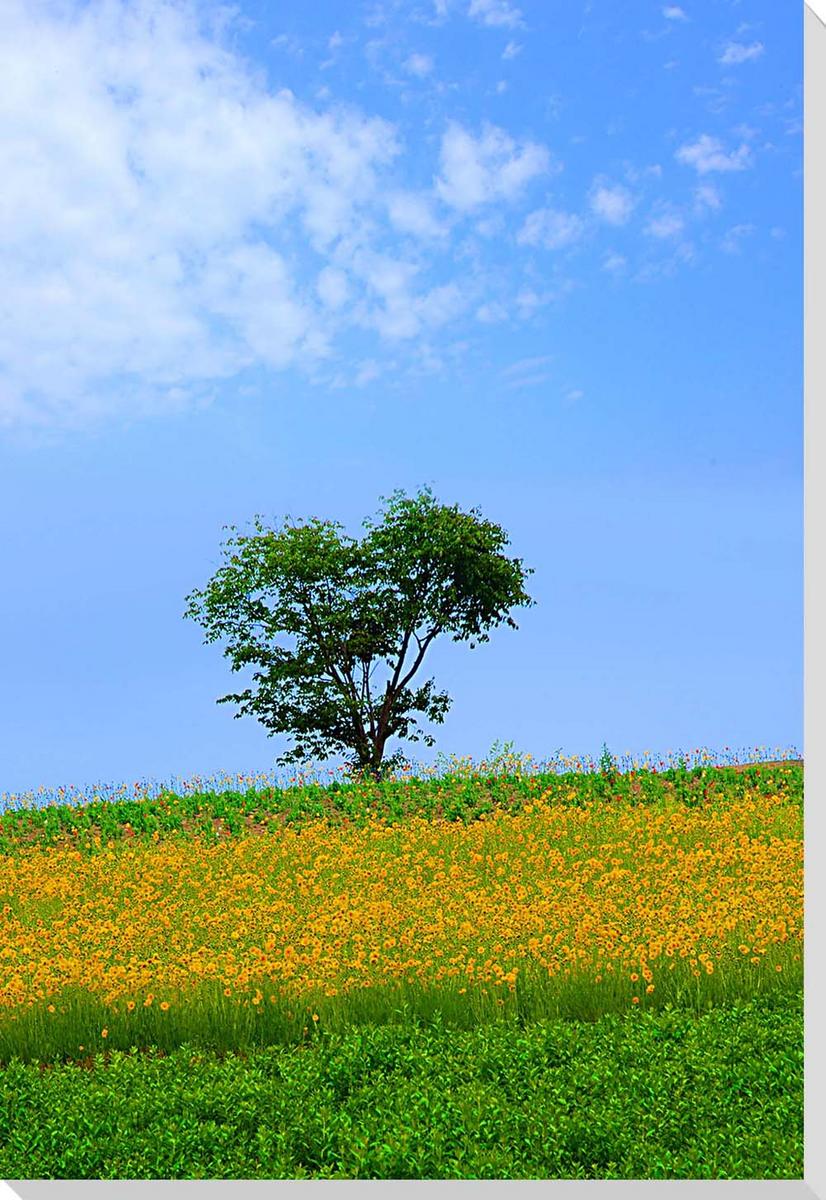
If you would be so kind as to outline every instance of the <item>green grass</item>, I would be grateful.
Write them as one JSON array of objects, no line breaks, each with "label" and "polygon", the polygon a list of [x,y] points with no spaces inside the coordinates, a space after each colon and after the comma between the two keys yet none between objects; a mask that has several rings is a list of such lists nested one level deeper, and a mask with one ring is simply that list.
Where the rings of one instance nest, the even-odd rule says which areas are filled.
[{"label": "green grass", "polygon": [[[790,945],[774,947],[759,968],[740,957],[712,976],[695,979],[682,959],[658,977],[654,995],[623,978],[542,978],[524,962],[515,994],[496,987],[414,984],[268,1002],[256,1006],[209,986],[130,1013],[76,990],[4,1014],[0,1026],[0,1178],[402,1178],[601,1179],[802,1178],[803,1067],[802,966]],[[784,764],[551,774],[466,771],[444,776],[187,794],[0,813],[0,854],[70,842],[86,855],[111,841],[223,837],[315,821],[362,824],[374,815],[396,824],[415,816],[468,822],[499,809],[516,813],[542,793],[579,808],[594,802],[694,807],[727,802],[751,790],[802,808],[803,767]],[[48,904],[37,920],[51,920]],[[769,835],[763,824],[749,835]]]},{"label": "green grass", "polygon": [[[430,984],[418,982],[355,989],[332,997],[310,991],[297,1000],[278,995],[275,1004],[269,1001],[270,988],[264,981],[262,1003],[253,1004],[254,987],[242,995],[224,996],[222,984],[207,982],[176,996],[164,992],[148,1008],[139,1003],[130,1013],[123,1004],[109,1005],[82,989],[66,989],[51,1000],[24,1005],[0,1017],[0,1067],[16,1058],[23,1062],[51,1064],[61,1061],[85,1061],[95,1053],[153,1046],[169,1053],[184,1045],[219,1053],[307,1043],[319,1032],[340,1034],[359,1027],[437,1020],[447,1030],[464,1031],[502,1022],[523,1026],[545,1020],[595,1021],[607,1014],[629,1014],[633,993],[639,996],[639,1011],[655,1013],[671,1007],[696,1016],[716,1008],[731,1008],[759,997],[782,1004],[784,996],[801,994],[804,970],[788,946],[777,946],[757,968],[745,958],[736,959],[726,970],[694,978],[685,960],[676,958],[674,972],[664,972],[653,994],[646,995],[644,981],[632,984],[624,971],[605,976],[598,985],[589,974],[550,979],[528,959],[520,965],[520,980],[514,992],[494,983],[462,987],[462,979]],[[162,998],[173,1001],[166,1011],[159,1009]],[[774,962],[782,962],[783,971],[775,973]]]},{"label": "green grass", "polygon": [[797,762],[783,762],[775,764],[753,764],[740,768],[729,766],[678,767],[660,771],[485,774],[472,770],[430,779],[413,777],[343,783],[186,794],[165,793],[155,799],[100,801],[82,805],[50,804],[40,808],[13,809],[0,814],[0,855],[32,844],[49,845],[68,840],[93,852],[96,844],[128,838],[162,838],[185,833],[209,839],[242,834],[253,824],[270,828],[301,824],[322,818],[334,824],[342,822],[364,823],[371,814],[396,824],[412,816],[438,817],[467,822],[498,809],[516,812],[547,791],[555,801],[580,807],[605,798],[625,803],[655,805],[665,800],[695,806],[736,798],[748,790],[787,798],[792,803],[803,804],[803,765]]},{"label": "green grass", "polygon": [[333,1178],[670,1179],[803,1178],[803,993],[779,993],[698,1015],[678,1010],[605,1015],[595,1022],[540,1021],[524,1026],[512,1020],[465,1030],[446,1029],[439,1019],[316,1033],[306,1046],[275,1046],[224,1056],[184,1046],[167,1055],[117,1052],[98,1056],[85,1065],[63,1064],[46,1068],[14,1061],[0,1075],[0,1178]]}]

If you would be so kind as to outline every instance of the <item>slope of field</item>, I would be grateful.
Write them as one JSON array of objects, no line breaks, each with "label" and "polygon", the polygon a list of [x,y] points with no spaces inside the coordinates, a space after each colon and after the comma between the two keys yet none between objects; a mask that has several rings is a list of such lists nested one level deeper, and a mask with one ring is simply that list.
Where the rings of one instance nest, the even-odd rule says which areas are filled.
[{"label": "slope of field", "polygon": [[[0,821],[0,1065],[1,1174],[7,1177],[394,1177],[607,1178],[798,1177],[802,1171],[802,766],[782,763],[748,767],[627,773],[473,775],[191,796],[5,813]],[[159,1095],[169,1096],[165,1132]]]},{"label": "slope of field", "polygon": [[0,1074],[0,1176],[7,1178],[125,1178],[600,1179],[803,1178],[801,995],[787,994],[694,1016],[684,1011],[605,1016],[597,1022],[538,1022],[520,1029],[503,1022],[461,1032],[431,1023],[350,1029],[340,1034],[318,1034],[307,1047],[268,1047],[241,1057],[180,1048],[168,1056],[108,1053],[82,1067],[74,1064],[45,1069],[16,1063]]}]

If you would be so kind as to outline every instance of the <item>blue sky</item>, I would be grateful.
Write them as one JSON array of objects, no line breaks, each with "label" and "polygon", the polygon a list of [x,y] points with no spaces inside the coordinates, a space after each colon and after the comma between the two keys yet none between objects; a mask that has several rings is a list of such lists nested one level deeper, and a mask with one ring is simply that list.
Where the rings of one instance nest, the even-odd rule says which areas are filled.
[{"label": "blue sky", "polygon": [[512,550],[536,570],[529,587],[539,603],[478,650],[437,642],[425,666],[455,699],[436,747],[480,758],[498,738],[536,755],[679,749],[802,745],[802,10],[792,4],[722,0],[683,4],[464,0],[336,4],[10,3],[0,32],[3,322],[0,337],[0,521],[4,553],[0,790],[267,769],[287,743],[214,701],[245,681],[182,615],[186,596],[222,564],[223,525],[315,515],[339,520],[354,534],[389,491],[430,484],[441,501],[479,507],[511,533]]}]

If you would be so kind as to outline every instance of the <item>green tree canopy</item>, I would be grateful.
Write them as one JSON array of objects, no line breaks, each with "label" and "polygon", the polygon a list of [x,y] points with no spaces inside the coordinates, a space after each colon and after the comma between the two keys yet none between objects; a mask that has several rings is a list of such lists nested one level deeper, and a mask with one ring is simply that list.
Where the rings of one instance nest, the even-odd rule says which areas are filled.
[{"label": "green tree canopy", "polygon": [[489,640],[489,630],[503,623],[517,629],[509,610],[534,603],[523,587],[530,569],[502,552],[510,541],[502,527],[484,519],[476,508],[468,512],[438,503],[427,487],[411,498],[399,490],[387,499],[379,522],[364,521],[365,535],[359,540],[344,534],[340,523],[314,518],[269,530],[255,517],[256,534],[228,539],[229,560],[203,589],[190,592],[186,613],[206,629],[206,643],[225,636],[233,672],[254,664],[254,689],[222,697],[217,703],[233,701],[242,705],[236,716],[255,715],[272,734],[291,734],[294,744],[278,761],[284,765],[344,753],[355,767],[375,772],[402,762],[401,752],[385,758],[388,740],[395,738],[434,745],[434,738],[420,728],[419,718],[441,724],[451,702],[447,694],[436,690],[434,679],[412,685],[429,647],[440,633],[472,645]]}]

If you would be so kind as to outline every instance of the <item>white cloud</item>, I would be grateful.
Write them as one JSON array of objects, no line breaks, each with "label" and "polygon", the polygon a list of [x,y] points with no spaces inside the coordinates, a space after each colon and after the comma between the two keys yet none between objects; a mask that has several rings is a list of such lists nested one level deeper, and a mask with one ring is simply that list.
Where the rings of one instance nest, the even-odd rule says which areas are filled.
[{"label": "white cloud", "polygon": [[731,42],[726,45],[718,59],[721,64],[728,65],[734,65],[757,59],[764,53],[764,45],[758,41],[748,45],[741,43]]},{"label": "white cloud", "polygon": [[518,376],[523,376],[527,374],[535,374],[538,369],[546,367],[552,360],[552,356],[548,355],[528,357],[516,361],[500,371],[500,375],[504,378],[510,378]]},{"label": "white cloud", "polygon": [[523,27],[524,23],[521,11],[506,0],[471,0],[468,10],[468,15],[472,18],[478,20],[486,26],[507,28],[511,29]]},{"label": "white cloud", "polygon": [[675,156],[678,161],[694,167],[700,175],[712,172],[725,172],[741,170],[751,166],[751,151],[746,143],[742,143],[736,151],[726,154],[719,139],[703,133],[695,142],[685,144],[678,149]]},{"label": "white cloud", "polygon": [[627,264],[625,257],[615,252],[610,252],[603,258],[602,269],[611,273],[619,273],[623,271]]},{"label": "white cloud", "polygon": [[461,211],[469,211],[498,199],[510,201],[515,199],[532,178],[549,170],[549,154],[545,147],[529,140],[518,146],[502,129],[486,123],[478,140],[455,121],[450,122],[441,142],[441,173],[436,182],[437,193],[446,204]]},{"label": "white cloud", "polygon": [[675,21],[687,21],[688,17],[681,7],[673,5],[662,8],[662,14],[665,19]]},{"label": "white cloud", "polygon": [[[321,331],[313,329],[312,312],[298,300],[283,258],[265,243],[240,245],[223,254],[213,251],[207,264],[202,281],[202,297],[212,314],[222,316],[258,361],[277,368],[289,365],[295,359],[297,346],[313,332],[318,339]],[[316,356],[325,343],[322,338],[315,344]]]},{"label": "white cloud", "polygon": [[676,236],[682,232],[685,226],[684,219],[677,214],[666,213],[658,217],[651,217],[645,228],[645,232],[654,237],[661,239],[665,239]]},{"label": "white cloud", "polygon": [[506,229],[506,223],[501,212],[496,212],[494,215],[486,217],[475,222],[474,227],[476,232],[482,237],[488,239],[496,237],[505,233]]},{"label": "white cloud", "polygon": [[399,259],[375,251],[363,250],[353,256],[352,269],[365,283],[370,303],[363,308],[358,320],[365,328],[377,330],[383,337],[392,340],[412,339],[428,329],[435,329],[451,321],[467,308],[469,298],[458,284],[451,282],[417,292],[413,289],[421,267],[412,261]]},{"label": "white cloud", "polygon": [[517,236],[517,243],[544,247],[548,249],[559,249],[580,239],[584,230],[584,223],[577,215],[544,207],[529,214]]},{"label": "white cloud", "polygon": [[621,185],[611,186],[605,183],[595,182],[590,195],[590,202],[591,208],[595,215],[610,224],[619,225],[626,223],[630,216],[635,204],[634,198],[628,189]]},{"label": "white cloud", "polygon": [[357,386],[362,387],[379,377],[381,373],[381,368],[375,360],[369,359],[359,363],[359,368],[354,381]]},{"label": "white cloud", "polygon": [[379,173],[399,151],[391,125],[350,111],[313,112],[287,92],[269,93],[238,59],[202,33],[189,12],[161,2],[133,7],[114,4],[86,9],[79,17],[59,17],[10,1],[0,28],[1,121],[5,133],[0,146],[0,289],[14,301],[0,352],[0,415],[55,405],[70,417],[112,403],[95,394],[113,376],[133,375],[143,388],[169,388],[230,375],[256,360],[279,366],[315,356],[326,346],[323,322],[275,246],[249,241],[252,224],[275,232],[295,223],[320,253],[362,224],[364,207],[374,202]]},{"label": "white cloud", "polygon": [[552,379],[551,373],[539,373],[534,375],[520,376],[507,382],[504,386],[509,390],[521,389],[538,386],[546,383]]},{"label": "white cloud", "polygon": [[316,286],[317,292],[323,304],[334,310],[338,309],[347,301],[349,294],[349,288],[346,273],[333,267],[325,267],[319,274]]},{"label": "white cloud", "polygon": [[477,320],[484,324],[490,324],[499,323],[507,319],[508,315],[507,309],[500,303],[496,301],[484,303],[477,308],[476,313]]},{"label": "white cloud", "polygon": [[753,235],[756,231],[756,227],[751,224],[738,224],[729,229],[720,244],[721,248],[725,253],[732,254],[740,253],[741,248],[741,244],[744,239]]},{"label": "white cloud", "polygon": [[294,56],[299,58],[303,56],[303,49],[299,40],[294,36],[286,34],[281,34],[271,40],[270,45],[275,49],[282,50]]},{"label": "white cloud", "polygon": [[393,226],[401,232],[424,238],[443,237],[448,230],[434,216],[429,198],[421,194],[403,191],[389,193],[387,200],[388,213]]},{"label": "white cloud", "polygon": [[501,56],[505,61],[515,59],[522,51],[522,45],[510,40],[506,45]]},{"label": "white cloud", "polygon": [[[333,351],[337,337],[353,325],[392,340],[436,330],[487,300],[471,271],[444,254],[427,259],[428,239],[437,242],[448,230],[434,215],[434,195],[402,188],[394,169],[403,152],[392,124],[351,107],[308,107],[287,91],[271,91],[264,71],[248,66],[195,8],[161,0],[72,7],[6,0],[0,32],[0,178],[0,286],[7,305],[0,347],[0,425],[76,426],[123,415],[177,410],[214,396],[216,384],[252,366],[313,372]],[[502,130],[486,126],[478,140],[452,126],[442,146],[440,193],[459,210],[517,198],[531,178],[548,168],[548,150],[532,142],[516,143]],[[401,232],[421,239],[415,264],[394,253]]]},{"label": "white cloud", "polygon": [[695,210],[701,214],[708,211],[718,211],[722,205],[722,200],[718,190],[713,184],[701,184],[694,190]]},{"label": "white cloud", "polygon": [[337,53],[344,44],[346,40],[340,32],[336,31],[329,37],[327,44],[330,53],[330,57],[320,63],[320,69],[325,70],[334,65],[337,60]]},{"label": "white cloud", "polygon": [[424,78],[433,71],[434,62],[431,56],[418,53],[414,53],[409,56],[404,65],[405,70],[410,74],[418,78]]}]

